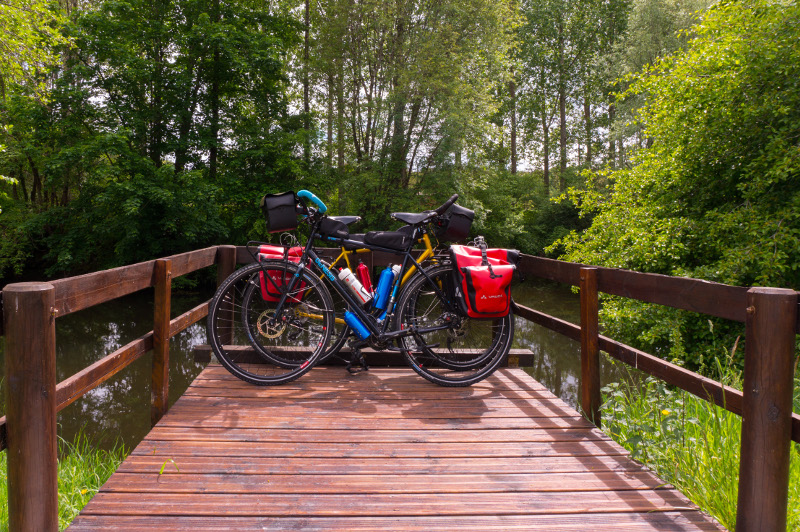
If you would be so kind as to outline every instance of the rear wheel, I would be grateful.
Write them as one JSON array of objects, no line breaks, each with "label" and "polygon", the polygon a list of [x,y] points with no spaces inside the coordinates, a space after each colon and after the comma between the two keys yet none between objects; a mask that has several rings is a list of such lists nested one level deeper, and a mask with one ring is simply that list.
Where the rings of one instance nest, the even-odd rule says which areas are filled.
[{"label": "rear wheel", "polygon": [[[296,379],[315,365],[327,347],[333,322],[332,301],[327,289],[320,280],[307,271],[302,271],[294,289],[288,292],[287,287],[298,271],[297,265],[287,262],[273,262],[263,271],[261,264],[252,264],[238,270],[222,283],[210,304],[208,319],[208,337],[213,351],[220,362],[233,374],[244,381],[260,385],[281,384]],[[277,283],[266,283],[267,293],[262,295],[261,274],[265,271]],[[283,292],[287,295],[280,313],[277,313],[277,306]]]},{"label": "rear wheel", "polygon": [[501,318],[487,320],[467,318],[454,311],[455,307],[449,288],[452,276],[452,268],[449,264],[430,268],[410,281],[400,296],[395,323],[395,329],[447,327],[430,333],[404,337],[399,340],[408,364],[423,377],[437,384],[445,386],[467,386],[486,378],[497,368],[509,351],[513,337],[513,319],[511,315]]}]

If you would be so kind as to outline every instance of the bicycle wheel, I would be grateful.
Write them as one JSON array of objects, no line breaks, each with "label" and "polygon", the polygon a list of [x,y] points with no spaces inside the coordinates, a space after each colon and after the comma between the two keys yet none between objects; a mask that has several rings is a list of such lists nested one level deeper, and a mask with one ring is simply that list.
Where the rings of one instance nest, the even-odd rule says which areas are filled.
[{"label": "bicycle wheel", "polygon": [[[249,383],[261,385],[281,384],[296,379],[315,365],[328,343],[333,320],[332,301],[327,289],[319,280],[307,271],[302,272],[296,288],[287,295],[280,317],[276,318],[276,308],[280,298],[269,294],[262,298],[260,276],[263,271],[260,264],[252,264],[238,270],[222,283],[210,304],[208,319],[208,337],[213,351],[218,359],[232,374]],[[299,269],[292,263],[271,263],[267,273],[289,281]],[[287,284],[282,284],[284,293]]]},{"label": "bicycle wheel", "polygon": [[437,384],[445,386],[468,386],[489,376],[498,366],[509,351],[513,337],[513,319],[512,315],[492,320],[480,320],[468,318],[448,310],[453,305],[447,305],[441,298],[440,293],[447,294],[453,268],[449,264],[426,269],[427,278],[422,273],[410,281],[399,298],[395,324],[396,329],[435,327],[450,324],[448,328],[417,336],[408,336],[400,339],[400,346],[410,366],[423,377]]},{"label": "bicycle wheel", "polygon": [[[347,308],[346,304],[339,294],[329,290],[333,303],[332,308],[334,312],[334,322],[327,347],[316,363],[319,364],[338,352],[344,345],[350,333],[350,329],[344,321],[344,312]],[[258,334],[257,325],[250,323],[251,313],[246,311],[254,297],[263,299],[262,292],[262,283],[251,283],[245,289],[242,300],[242,312],[241,318],[246,332],[252,336],[251,343],[255,349],[262,350],[260,342],[256,341]],[[293,273],[281,266],[286,261],[276,259],[260,261],[265,274],[270,276],[279,286],[285,286],[289,281]],[[272,357],[279,363],[290,365],[294,363],[294,359],[286,359],[273,352],[262,352],[265,357]],[[265,280],[265,288],[270,292],[274,292],[277,298],[277,288]]]}]

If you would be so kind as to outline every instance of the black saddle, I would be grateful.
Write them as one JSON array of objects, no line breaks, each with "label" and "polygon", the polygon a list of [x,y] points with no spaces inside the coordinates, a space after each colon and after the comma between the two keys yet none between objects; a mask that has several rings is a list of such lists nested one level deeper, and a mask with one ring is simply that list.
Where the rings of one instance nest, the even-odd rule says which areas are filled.
[{"label": "black saddle", "polygon": [[410,225],[416,225],[424,222],[436,216],[436,211],[426,211],[421,213],[406,213],[404,212],[392,213],[391,216],[394,219]]},{"label": "black saddle", "polygon": [[361,216],[329,216],[328,218],[347,225],[357,222],[361,220]]}]

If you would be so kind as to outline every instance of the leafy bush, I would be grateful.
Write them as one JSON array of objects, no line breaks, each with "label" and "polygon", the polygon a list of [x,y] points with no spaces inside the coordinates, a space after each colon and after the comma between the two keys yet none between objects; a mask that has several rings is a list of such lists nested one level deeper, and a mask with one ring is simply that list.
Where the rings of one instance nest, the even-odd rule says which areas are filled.
[{"label": "leafy bush", "polygon": [[[634,155],[632,167],[595,177],[594,184],[607,181],[607,192],[599,187],[571,195],[584,214],[596,216],[586,233],[574,233],[562,240],[565,260],[680,276],[686,276],[742,286],[765,285],[800,288],[800,147],[797,143],[800,131],[800,6],[795,2],[749,0],[718,3],[697,27],[687,49],[659,61],[636,80],[628,94],[647,97],[640,118],[653,145]],[[674,358],[683,359],[689,345],[698,356],[684,361],[698,368],[715,353],[704,330],[706,317],[646,308],[640,303],[620,300],[607,302],[602,315],[606,326],[637,347],[668,350]],[[719,326],[717,332],[730,346],[742,329]]]},{"label": "leafy bush", "polygon": [[[659,477],[672,484],[703,510],[716,518],[730,531],[735,527],[741,440],[741,417],[680,390],[671,389],[661,381],[648,377],[642,386],[615,383],[603,388],[604,403],[602,409],[604,431],[631,453],[632,457],[652,468]],[[791,452],[787,530],[800,530],[800,445],[792,443]],[[738,373],[730,367],[723,368],[717,358],[714,365],[726,385],[742,388]],[[800,401],[795,397],[795,410],[800,406]]]}]

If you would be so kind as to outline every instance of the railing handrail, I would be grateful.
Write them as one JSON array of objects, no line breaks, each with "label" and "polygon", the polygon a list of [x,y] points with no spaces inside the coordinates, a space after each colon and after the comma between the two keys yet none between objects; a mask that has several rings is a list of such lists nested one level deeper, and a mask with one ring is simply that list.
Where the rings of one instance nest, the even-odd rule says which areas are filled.
[{"label": "railing handrail", "polygon": [[[744,417],[740,483],[739,514],[744,516],[737,530],[748,530],[748,523],[758,523],[761,530],[780,530],[780,508],[764,508],[763,497],[780,494],[781,487],[748,501],[746,495],[754,483],[777,485],[788,473],[788,455],[767,469],[752,461],[766,445],[783,447],[790,440],[800,442],[800,415],[790,414],[788,426],[788,437],[769,435],[772,439],[764,444],[765,423],[752,430],[753,418],[775,418],[774,405],[758,406],[771,391],[760,382],[755,385],[763,397],[755,398],[750,390],[739,391],[599,334],[597,330],[597,306],[594,302],[599,292],[746,323],[748,335],[754,336],[746,345],[745,373],[768,379],[772,376],[762,359],[786,365],[786,357],[771,355],[776,350],[785,354],[789,337],[800,332],[799,293],[783,289],[752,289],[693,279],[572,263],[522,254],[519,266],[520,273],[583,288],[581,325],[576,325],[516,304],[514,310],[520,317],[544,326],[582,343],[582,407],[589,418],[600,425],[598,365],[594,358],[601,349],[621,361]],[[55,396],[56,409],[60,410],[122,369],[149,350],[156,349],[161,355],[154,365],[153,386],[160,386],[164,396],[166,343],[176,334],[207,315],[207,302],[174,319],[169,321],[169,287],[172,279],[214,264],[219,265],[218,282],[222,281],[239,263],[251,262],[252,258],[244,247],[215,246],[165,258],[49,282],[54,293],[53,316],[59,317],[151,287],[160,287],[161,307],[156,309],[154,330],[139,338],[57,385]],[[392,254],[369,253],[360,257],[371,266],[379,266],[397,260]],[[791,320],[777,328],[764,322],[762,314],[770,312],[775,316],[791,316]],[[157,409],[154,405],[154,422],[164,413],[166,403],[163,397]],[[5,422],[0,418],[0,450],[4,445]],[[784,382],[780,393],[785,404],[786,386]],[[2,302],[0,298],[0,323],[4,323]],[[792,376],[783,368],[781,378]],[[791,414],[791,382],[788,389]],[[785,528],[785,500],[784,496],[783,522]]]}]

